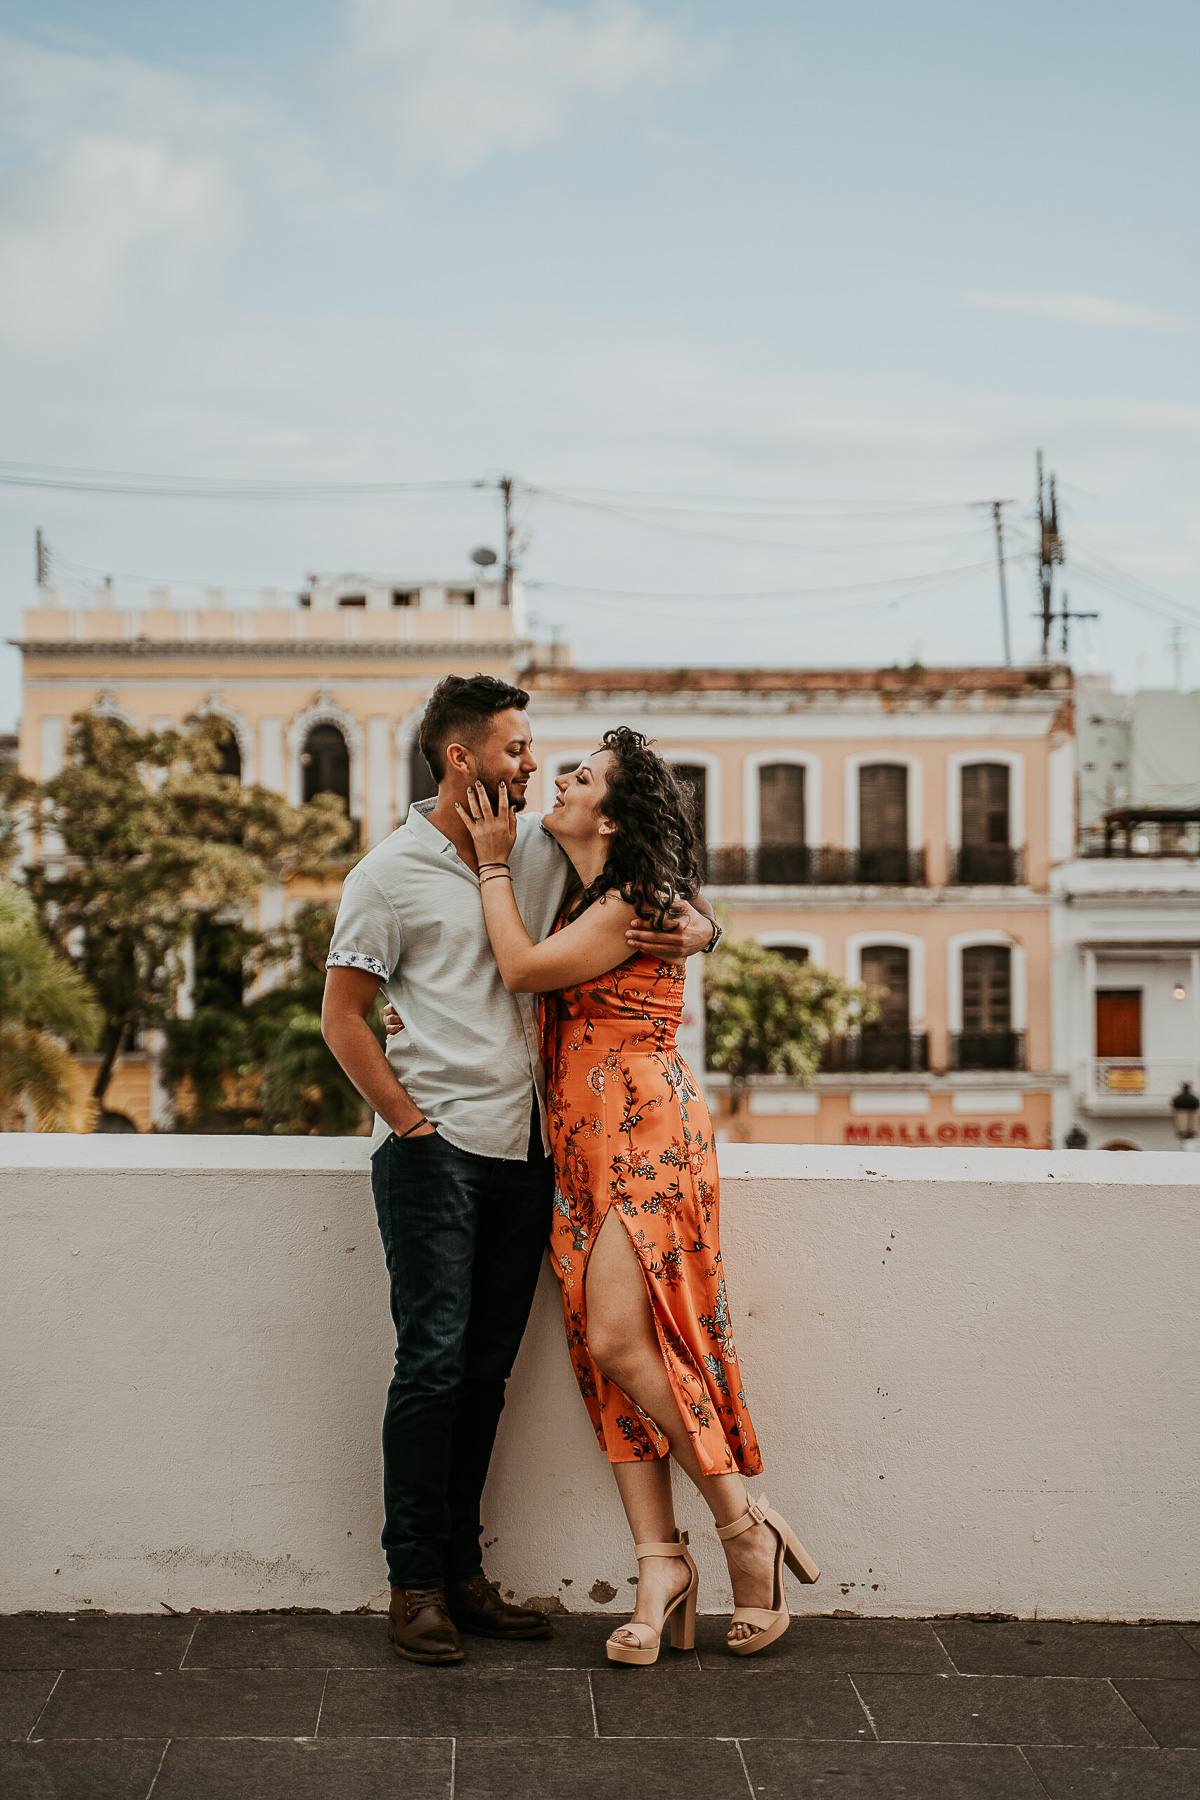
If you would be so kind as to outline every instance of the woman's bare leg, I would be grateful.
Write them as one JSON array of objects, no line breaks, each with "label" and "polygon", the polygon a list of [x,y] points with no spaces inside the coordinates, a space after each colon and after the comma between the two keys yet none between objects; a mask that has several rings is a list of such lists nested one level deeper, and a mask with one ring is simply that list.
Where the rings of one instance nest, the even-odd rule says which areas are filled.
[{"label": "woman's bare leg", "polygon": [[[665,1368],[642,1269],[622,1222],[608,1215],[588,1260],[585,1293],[588,1347],[597,1366],[653,1420],[668,1441],[672,1455],[700,1493],[718,1525],[729,1524],[747,1511],[747,1492],[741,1474],[706,1476],[700,1467]],[[666,1458],[654,1463],[612,1465],[635,1541],[657,1541],[675,1531]],[[772,1607],[774,1600],[775,1534],[759,1524],[723,1545],[737,1605]],[[636,1620],[660,1629],[664,1607],[686,1584],[679,1559],[655,1558],[640,1563]],[[656,1526],[649,1540],[641,1536],[635,1519]],[[738,1625],[729,1634],[736,1638],[753,1635],[753,1628]]]}]

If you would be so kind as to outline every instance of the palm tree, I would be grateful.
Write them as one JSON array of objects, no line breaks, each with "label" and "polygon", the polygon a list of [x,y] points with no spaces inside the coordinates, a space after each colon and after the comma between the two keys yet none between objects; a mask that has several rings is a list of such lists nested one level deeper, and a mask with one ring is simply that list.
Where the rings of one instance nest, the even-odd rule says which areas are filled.
[{"label": "palm tree", "polygon": [[43,935],[30,897],[16,884],[0,878],[0,1125],[30,1118],[38,1131],[88,1131],[94,1126],[96,1109],[85,1073],[73,1059],[68,1042],[83,1050],[95,1048],[103,1018],[89,985],[65,958],[57,954]]}]

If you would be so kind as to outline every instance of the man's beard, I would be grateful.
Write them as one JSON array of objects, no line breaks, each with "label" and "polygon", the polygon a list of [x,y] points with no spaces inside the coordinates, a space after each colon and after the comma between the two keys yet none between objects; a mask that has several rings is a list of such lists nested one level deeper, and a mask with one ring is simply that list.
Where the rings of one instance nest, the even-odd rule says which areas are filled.
[{"label": "man's beard", "polygon": [[[485,779],[481,778],[484,789],[494,814],[499,815],[500,805],[498,784],[494,785]],[[526,804],[525,794],[516,795],[510,790],[508,796],[509,809],[513,812],[519,812],[523,810]]]}]

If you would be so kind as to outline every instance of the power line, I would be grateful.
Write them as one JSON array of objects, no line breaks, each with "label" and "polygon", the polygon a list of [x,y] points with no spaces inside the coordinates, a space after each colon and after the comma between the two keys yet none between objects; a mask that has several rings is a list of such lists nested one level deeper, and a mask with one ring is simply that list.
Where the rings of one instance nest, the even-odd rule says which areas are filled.
[{"label": "power line", "polygon": [[[981,506],[990,506],[992,502],[974,500],[933,503],[906,502],[869,510],[860,509],[851,502],[801,501],[785,496],[712,495],[680,493],[652,494],[644,491],[595,489],[588,487],[525,483],[529,491],[560,499],[577,498],[597,503],[633,502],[661,511],[723,508],[735,514],[771,518],[791,515],[836,518],[865,518],[910,516],[924,513],[957,512]],[[766,513],[751,513],[746,509],[770,507],[776,510]]]},{"label": "power line", "polygon": [[310,482],[208,477],[169,476],[0,462],[0,486],[132,496],[144,498],[227,500],[276,500],[372,497],[496,488],[498,484],[485,478],[411,482]]},{"label": "power line", "polygon": [[993,566],[990,556],[983,561],[914,575],[905,575],[860,582],[832,584],[814,587],[761,590],[720,590],[706,591],[686,590],[611,589],[590,585],[569,584],[548,579],[531,580],[526,584],[529,589],[545,589],[587,597],[677,601],[689,603],[708,600],[723,602],[742,600],[777,599],[786,600],[810,596],[860,592],[865,590],[927,582],[964,574],[973,574]]}]

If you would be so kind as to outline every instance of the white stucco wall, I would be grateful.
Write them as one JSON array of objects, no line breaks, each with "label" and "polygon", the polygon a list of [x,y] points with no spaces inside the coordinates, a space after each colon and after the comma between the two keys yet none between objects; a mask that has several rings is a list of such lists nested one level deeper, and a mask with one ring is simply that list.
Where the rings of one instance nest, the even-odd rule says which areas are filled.
[{"label": "white stucco wall", "polygon": [[[722,1146],[724,1255],[747,1391],[768,1464],[761,1489],[787,1514],[826,1571],[816,1588],[789,1591],[794,1610],[911,1616],[957,1610],[1132,1619],[1200,1615],[1200,1567],[1194,1554],[1200,1306],[1195,1162],[1177,1156]],[[3,1426],[0,1609],[98,1607],[114,1610],[387,1604],[381,1559],[378,1428],[391,1358],[390,1325],[363,1141],[15,1136],[0,1136],[0,1400]],[[519,1595],[558,1595],[569,1609],[591,1609],[609,1588],[625,1607],[634,1563],[608,1471],[592,1438],[566,1361],[556,1287],[547,1267],[510,1393],[486,1502],[489,1569]],[[728,1606],[719,1557],[696,1496],[681,1493],[681,1516],[699,1547],[706,1611]]]}]

